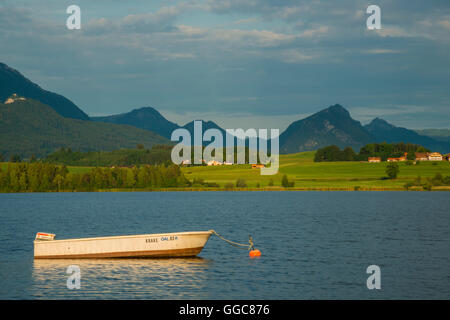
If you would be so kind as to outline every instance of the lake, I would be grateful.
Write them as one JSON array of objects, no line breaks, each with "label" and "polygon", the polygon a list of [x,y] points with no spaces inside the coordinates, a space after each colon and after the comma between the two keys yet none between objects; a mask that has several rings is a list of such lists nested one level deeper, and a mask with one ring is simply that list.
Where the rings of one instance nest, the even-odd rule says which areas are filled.
[{"label": "lake", "polygon": [[[278,192],[129,192],[0,194],[0,299],[418,299],[450,299],[450,192],[308,192],[282,191]],[[263,253],[260,258],[249,259],[248,252],[231,246],[213,235],[197,258],[167,259],[33,260],[33,240],[38,231],[56,233],[56,239],[187,231],[198,231],[211,229],[234,241],[246,243],[251,234],[256,246]],[[66,270],[69,265],[79,265],[81,272],[81,289],[69,290],[66,285],[67,277]],[[369,265],[379,265],[381,272],[381,290],[369,290],[365,284],[370,275],[365,272]]]}]

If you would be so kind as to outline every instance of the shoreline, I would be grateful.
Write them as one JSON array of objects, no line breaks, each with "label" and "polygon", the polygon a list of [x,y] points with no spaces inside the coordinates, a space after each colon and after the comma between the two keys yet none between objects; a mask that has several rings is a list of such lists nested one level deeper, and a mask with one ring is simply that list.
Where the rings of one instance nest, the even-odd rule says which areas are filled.
[{"label": "shoreline", "polygon": [[0,192],[0,194],[9,194],[32,193],[68,193],[91,192],[222,192],[263,192],[284,191],[291,192],[296,191],[300,192],[313,191],[347,191],[345,192],[352,191],[356,192],[365,191],[388,191],[397,192],[401,191],[408,192],[425,192],[450,191],[450,186],[441,186],[439,187],[434,187],[429,191],[422,188],[411,188],[407,190],[403,188],[343,188],[301,188],[297,187],[289,188],[278,187],[266,188],[235,188],[231,189],[219,188],[191,188],[193,187],[185,188],[153,188],[155,189],[147,188],[123,188],[109,189],[87,190],[70,190],[48,191],[38,191],[16,192]]},{"label": "shoreline", "polygon": [[[118,168],[113,173],[111,168],[67,166],[64,173],[59,172],[63,166],[47,164],[36,173],[32,167],[6,162],[0,163],[0,193],[63,192],[162,192],[247,191],[257,192],[284,191],[450,191],[450,161],[420,163],[420,165],[399,164],[398,178],[390,179],[386,176],[386,165],[382,163],[340,162],[314,162],[314,152],[304,152],[296,154],[283,155],[280,160],[280,171],[275,175],[261,175],[259,170],[254,170],[248,165],[224,166],[197,166],[166,170],[155,169],[150,171],[142,168]],[[291,184],[295,184],[291,187],[283,187]]]}]

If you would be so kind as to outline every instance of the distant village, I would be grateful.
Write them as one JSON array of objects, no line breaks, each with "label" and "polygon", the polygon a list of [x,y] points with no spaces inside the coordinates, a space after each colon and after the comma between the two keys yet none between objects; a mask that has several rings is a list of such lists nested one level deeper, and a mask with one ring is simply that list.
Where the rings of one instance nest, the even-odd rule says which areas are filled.
[{"label": "distant village", "polygon": [[[414,161],[450,161],[450,154],[442,155],[441,153],[435,152],[420,153],[416,152]],[[235,163],[227,162],[222,162],[214,160],[208,161],[202,160],[202,165],[211,166],[233,165]],[[406,151],[403,156],[399,157],[391,157],[387,158],[387,162],[400,162],[407,161],[407,155]],[[368,157],[368,163],[377,163],[382,162],[381,157]],[[192,164],[190,160],[183,160],[181,164],[183,166],[191,166]],[[265,166],[262,164],[252,164],[252,169],[261,168]]]},{"label": "distant village", "polygon": [[[416,152],[414,162],[421,161],[450,161],[450,154],[443,155],[438,152],[430,152],[422,153]],[[210,166],[234,165],[234,163],[228,162],[223,162],[215,160],[206,161],[202,159],[202,164],[200,165]],[[401,162],[411,160],[413,159],[407,159],[408,153],[405,152],[402,157],[391,157],[387,158],[386,162]],[[367,162],[372,163],[377,163],[382,162],[382,157],[369,157]],[[193,165],[191,161],[186,159],[182,161],[181,165],[186,167]],[[252,169],[262,168],[265,166],[262,164],[252,164]]]},{"label": "distant village", "polygon": [[[415,161],[450,161],[450,154],[444,155],[441,154],[437,152],[421,153],[416,152],[415,155]],[[404,155],[400,157],[393,157],[387,158],[387,162],[398,162],[407,161],[407,153],[404,153]],[[381,162],[381,157],[368,157],[368,162],[372,163],[376,163]]]},{"label": "distant village", "polygon": [[[202,159],[202,164],[208,166],[214,166],[229,165],[233,165],[233,163],[229,162],[222,162],[214,160],[208,161],[207,163],[206,161]],[[191,161],[189,160],[183,160],[181,164],[183,166],[189,166],[191,165]],[[252,169],[261,168],[265,167],[264,166],[263,164],[252,164]]]}]

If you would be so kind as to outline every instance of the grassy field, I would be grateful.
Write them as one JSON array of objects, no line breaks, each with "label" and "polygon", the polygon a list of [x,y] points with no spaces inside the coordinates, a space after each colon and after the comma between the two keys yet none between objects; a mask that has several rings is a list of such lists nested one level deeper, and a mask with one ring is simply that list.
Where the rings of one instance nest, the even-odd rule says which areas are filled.
[{"label": "grassy field", "polygon": [[[387,179],[385,171],[386,162],[378,163],[356,162],[313,162],[314,152],[303,152],[303,153],[284,155],[280,155],[280,166],[278,174],[270,176],[264,176],[260,174],[260,169],[252,169],[250,165],[217,166],[213,167],[203,166],[185,167],[181,170],[191,182],[196,178],[200,178],[208,182],[218,183],[219,187],[215,188],[196,186],[189,188],[179,188],[180,191],[185,190],[199,191],[204,190],[224,190],[224,186],[230,183],[235,185],[237,179],[241,178],[245,180],[248,187],[240,190],[285,190],[281,185],[282,176],[286,174],[289,180],[295,182],[295,186],[288,190],[404,190],[405,183],[413,181],[420,175],[423,179],[432,177],[440,172],[443,176],[450,176],[450,162],[446,161],[430,162],[423,161],[416,165],[408,165],[404,162],[399,163],[400,170],[397,179]],[[93,167],[79,166],[67,166],[70,173],[82,173],[90,171]],[[450,190],[450,187],[434,187],[433,190]],[[7,163],[0,163],[2,169],[7,169]],[[273,186],[268,185],[272,179]]]},{"label": "grassy field", "polygon": [[[445,176],[450,175],[450,162],[446,161],[434,162],[421,162],[416,165],[407,165],[403,162],[399,163],[400,171],[397,179],[386,179],[385,167],[387,162],[378,163],[356,162],[313,162],[314,152],[303,152],[303,153],[284,155],[280,155],[280,167],[277,175],[269,176],[260,175],[260,169],[251,169],[251,165],[242,165],[207,167],[187,167],[182,169],[186,177],[190,180],[194,178],[202,178],[208,182],[214,182],[222,186],[228,183],[235,183],[238,178],[245,179],[249,188],[256,188],[258,183],[261,188],[280,189],[282,177],[285,173],[290,181],[296,181],[293,189],[302,190],[353,190],[357,187],[361,190],[403,190],[404,183],[412,181],[419,175],[423,178],[432,177],[438,172]],[[275,187],[269,187],[269,182],[272,178]],[[447,189],[443,187],[439,189]]]}]

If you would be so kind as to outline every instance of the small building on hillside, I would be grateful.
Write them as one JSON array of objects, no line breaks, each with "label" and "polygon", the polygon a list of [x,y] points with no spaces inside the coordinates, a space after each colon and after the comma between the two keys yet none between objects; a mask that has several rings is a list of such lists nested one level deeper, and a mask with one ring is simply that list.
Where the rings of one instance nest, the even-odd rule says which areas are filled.
[{"label": "small building on hillside", "polygon": [[252,164],[252,169],[260,168],[264,168],[265,166],[262,164]]},{"label": "small building on hillside", "polygon": [[26,99],[17,95],[15,92],[14,94],[7,99],[4,103],[5,104],[10,104],[20,100],[21,101],[25,101]]},{"label": "small building on hillside", "polygon": [[405,152],[403,156],[399,157],[392,157],[387,159],[388,162],[399,162],[406,161],[407,159],[407,153]]},{"label": "small building on hillside", "polygon": [[368,157],[368,162],[373,163],[377,163],[381,162],[381,158],[379,157]]},{"label": "small building on hillside", "polygon": [[214,160],[210,160],[212,161],[208,161],[207,164],[209,166],[217,166],[222,165],[222,163],[218,161]]},{"label": "small building on hillside", "polygon": [[443,159],[442,155],[440,153],[436,152],[431,152],[433,153],[428,154],[428,160],[431,161],[442,161]]},{"label": "small building on hillside", "polygon": [[181,165],[185,166],[189,166],[191,163],[192,162],[188,159],[186,159],[182,161]]},{"label": "small building on hillside", "polygon": [[415,160],[418,161],[428,161],[428,153],[420,153],[416,152],[415,155]]}]

